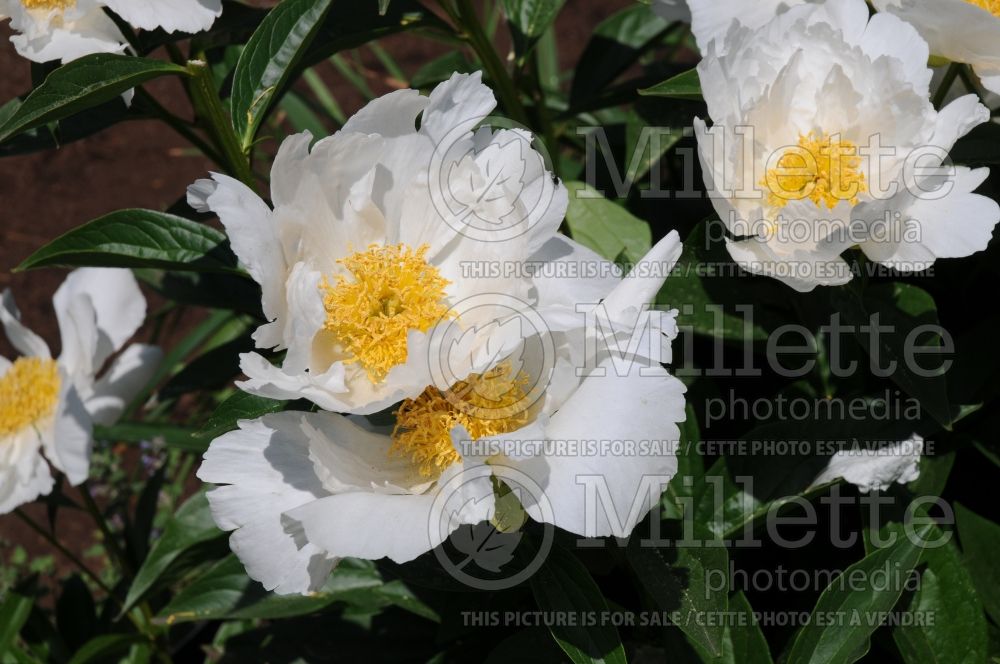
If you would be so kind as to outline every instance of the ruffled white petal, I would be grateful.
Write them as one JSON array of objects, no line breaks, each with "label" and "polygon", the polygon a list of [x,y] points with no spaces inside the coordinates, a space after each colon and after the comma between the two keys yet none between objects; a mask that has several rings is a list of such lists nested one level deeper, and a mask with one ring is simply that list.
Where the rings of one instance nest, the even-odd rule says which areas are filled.
[{"label": "ruffled white petal", "polygon": [[19,2],[8,3],[7,11],[11,14],[11,27],[20,34],[11,35],[11,40],[20,55],[33,61],[42,63],[57,60],[65,63],[93,53],[119,53],[125,50],[127,42],[119,29],[94,0],[79,0],[76,6],[60,14],[41,11],[29,11]]},{"label": "ruffled white petal", "polygon": [[893,483],[907,483],[919,478],[919,464],[923,449],[924,438],[915,433],[909,439],[875,449],[864,448],[840,450],[833,455],[825,470],[814,480],[813,485],[820,485],[841,478],[867,492],[875,490],[887,491]]},{"label": "ruffled white petal", "polygon": [[167,32],[179,32],[194,33],[207,30],[222,13],[222,0],[102,0],[103,3],[132,26],[147,30],[162,28]]},{"label": "ruffled white petal", "polygon": [[158,347],[141,344],[133,344],[124,350],[114,361],[104,374],[94,383],[92,391],[85,401],[85,407],[96,424],[108,426],[117,422],[126,407],[149,382],[159,367],[163,354]]},{"label": "ruffled white petal", "polygon": [[53,305],[57,315],[64,350],[60,360],[64,365],[89,369],[92,374],[101,368],[110,356],[122,348],[127,340],[132,337],[142,324],[146,314],[146,303],[131,270],[107,268],[81,268],[70,273],[53,297]]},{"label": "ruffled white petal", "polygon": [[201,481],[221,485],[207,493],[213,516],[220,528],[234,531],[230,540],[231,547],[246,567],[249,575],[267,588],[283,594],[317,591],[327,579],[336,562],[310,542],[297,539],[286,527],[283,512],[319,499],[327,494],[319,478],[315,475],[309,455],[309,440],[301,426],[306,415],[299,413],[279,413],[254,421],[241,421],[239,430],[226,434],[212,443],[197,474]]},{"label": "ruffled white petal", "polygon": [[[552,417],[545,431],[548,441],[594,444],[590,450],[582,448],[580,454],[542,457],[517,464],[544,488],[546,500],[551,504],[553,524],[574,533],[589,537],[609,536],[626,537],[657,502],[667,482],[677,471],[676,450],[680,434],[677,423],[685,421],[684,385],[660,367],[646,367],[634,362],[625,375],[618,375],[611,361],[601,364],[605,374],[588,376]],[[609,452],[616,441],[633,447],[633,452],[611,457]],[[544,519],[544,513],[536,506],[525,506],[535,520]]]},{"label": "ruffled white petal", "polygon": [[50,350],[44,340],[26,327],[20,321],[20,313],[9,289],[0,294],[0,324],[2,324],[7,337],[13,347],[23,355],[44,358],[51,358]]},{"label": "ruffled white petal", "polygon": [[66,474],[70,483],[75,486],[87,479],[89,472],[93,424],[81,398],[73,386],[64,386],[59,401],[52,428],[43,432],[42,437],[45,454],[54,467]]},{"label": "ruffled white petal", "polygon": [[[189,203],[197,210],[210,210],[218,216],[227,232],[233,249],[242,264],[262,289],[262,305],[265,316],[272,322],[286,314],[285,281],[289,268],[285,261],[277,226],[273,222],[270,208],[247,186],[230,177],[215,173],[210,180],[200,180],[187,190]],[[278,347],[282,343],[280,327],[273,322],[259,327],[254,336],[258,346],[262,348]]]},{"label": "ruffled white petal", "polygon": [[333,555],[373,559],[388,558],[398,563],[408,562],[439,545],[461,525],[478,523],[491,518],[495,507],[489,466],[455,464],[444,472],[435,488],[424,494],[392,494],[357,491],[334,495],[304,505],[289,512],[287,517],[299,523],[308,540]]}]

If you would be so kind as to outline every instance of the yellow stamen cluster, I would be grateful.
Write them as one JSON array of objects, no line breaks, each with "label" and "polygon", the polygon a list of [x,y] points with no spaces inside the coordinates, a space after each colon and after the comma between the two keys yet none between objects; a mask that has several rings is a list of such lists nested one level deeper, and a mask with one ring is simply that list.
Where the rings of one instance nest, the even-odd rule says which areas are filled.
[{"label": "yellow stamen cluster", "polygon": [[75,7],[77,0],[21,0],[22,5],[29,10],[63,11]]},{"label": "yellow stamen cluster", "polygon": [[56,362],[52,359],[32,358],[18,358],[0,379],[0,437],[4,437],[18,432],[53,414],[57,405],[61,382]]},{"label": "yellow stamen cluster", "polygon": [[798,146],[787,148],[778,160],[777,167],[769,169],[760,184],[768,190],[768,204],[780,208],[795,200],[809,199],[818,207],[825,205],[830,210],[845,199],[856,205],[859,193],[867,192],[866,176],[859,169],[861,162],[857,147],[854,143],[833,138],[825,133],[818,136],[811,133],[799,138]]},{"label": "yellow stamen cluster", "polygon": [[474,440],[516,431],[530,422],[529,408],[531,401],[525,388],[530,379],[522,370],[515,374],[510,362],[504,362],[484,374],[475,374],[457,383],[445,392],[429,386],[418,398],[405,400],[396,413],[396,424],[392,434],[390,454],[410,457],[424,477],[435,476],[461,458],[451,442],[450,432],[456,425],[462,425]]},{"label": "yellow stamen cluster", "polygon": [[968,0],[966,1],[985,10],[996,16],[1000,17],[1000,0]]},{"label": "yellow stamen cluster", "polygon": [[345,361],[360,363],[373,383],[381,382],[392,367],[405,362],[407,358],[407,335],[410,330],[426,331],[449,314],[445,299],[445,289],[450,282],[442,277],[439,270],[426,261],[427,245],[423,245],[415,250],[403,244],[385,246],[373,244],[366,249],[339,261],[354,278],[338,275],[334,284],[325,279],[320,287],[327,316],[324,328],[332,333],[350,357]]}]

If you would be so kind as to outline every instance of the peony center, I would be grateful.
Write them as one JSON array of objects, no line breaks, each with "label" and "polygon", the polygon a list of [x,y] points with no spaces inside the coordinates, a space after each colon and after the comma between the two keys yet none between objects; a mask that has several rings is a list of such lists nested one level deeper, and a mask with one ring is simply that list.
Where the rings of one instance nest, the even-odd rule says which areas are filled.
[{"label": "peony center", "polygon": [[28,10],[63,11],[75,7],[77,0],[21,0],[22,5]]},{"label": "peony center", "polygon": [[403,401],[396,413],[396,424],[392,434],[391,454],[410,457],[424,477],[435,476],[461,458],[452,443],[450,432],[457,425],[463,426],[473,440],[513,432],[527,425],[530,420],[528,392],[525,388],[530,378],[522,371],[515,372],[509,360],[483,374],[475,374],[457,383],[445,392],[429,386],[419,397]]},{"label": "peony center", "polygon": [[775,167],[768,169],[760,184],[768,189],[768,204],[781,209],[791,201],[809,199],[818,207],[825,205],[830,210],[843,200],[850,201],[852,205],[858,202],[858,194],[868,191],[865,176],[859,169],[862,161],[856,144],[824,133],[818,136],[811,133],[799,137],[798,145],[786,148],[779,158]]},{"label": "peony center", "polygon": [[373,244],[365,250],[338,261],[352,276],[338,275],[333,283],[325,278],[320,287],[327,317],[323,328],[332,333],[350,356],[347,362],[358,362],[373,383],[381,382],[392,368],[407,360],[407,335],[410,330],[426,331],[449,314],[444,292],[450,282],[442,277],[438,269],[426,262],[427,244],[414,249],[402,244],[385,246]]},{"label": "peony center", "polygon": [[968,0],[966,1],[996,16],[1000,17],[1000,0]]},{"label": "peony center", "polygon": [[61,382],[56,362],[52,359],[32,358],[18,358],[0,379],[0,436],[7,436],[18,432],[53,414],[57,405]]}]

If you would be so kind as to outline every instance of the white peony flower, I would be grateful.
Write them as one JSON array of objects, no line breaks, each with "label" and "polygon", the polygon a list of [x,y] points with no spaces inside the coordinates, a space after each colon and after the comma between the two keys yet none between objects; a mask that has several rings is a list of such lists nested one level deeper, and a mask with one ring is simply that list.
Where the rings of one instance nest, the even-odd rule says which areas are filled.
[{"label": "white peony flower", "polygon": [[[650,475],[664,482],[676,472],[677,423],[684,420],[684,386],[640,349],[665,343],[677,333],[672,311],[662,325],[645,325],[654,315],[643,306],[652,300],[682,249],[676,233],[670,234],[624,281],[605,279],[575,283],[576,299],[564,300],[570,286],[555,279],[539,281],[539,301],[563,304],[552,308],[555,332],[542,345],[556,354],[549,358],[512,353],[484,374],[472,376],[444,390],[431,387],[399,405],[392,425],[377,427],[366,418],[325,413],[282,413],[239,423],[239,428],[212,442],[197,477],[220,486],[207,493],[214,517],[220,528],[234,531],[229,542],[252,578],[280,593],[305,593],[320,587],[339,558],[355,557],[406,562],[437,546],[460,526],[493,518],[496,510],[491,474],[504,478],[504,469],[514,469],[541,488],[541,495],[520,496],[528,515],[585,536],[626,536],[658,500],[662,486],[653,495],[643,483]],[[602,347],[580,322],[574,329],[560,319],[579,304],[602,304],[609,320],[641,327],[642,339],[618,357],[626,362],[615,366],[611,346]],[[566,264],[600,261],[592,252],[561,237],[550,241],[543,252]],[[609,503],[588,512],[587,487],[577,481],[594,477],[603,480],[597,488]],[[624,452],[605,446],[616,441],[662,443]]]},{"label": "white peony flower", "polygon": [[868,6],[860,0],[844,0],[791,7],[758,30],[738,27],[711,44],[698,70],[713,126],[710,131],[700,118],[695,123],[706,183],[716,209],[736,239],[727,243],[732,257],[748,271],[773,276],[800,291],[848,282],[851,270],[839,254],[857,244],[870,259],[906,272],[926,269],[938,258],[963,257],[986,248],[1000,215],[1000,207],[990,199],[972,193],[988,175],[988,169],[953,168],[945,159],[956,140],[990,116],[974,95],[963,96],[937,113],[929,101],[928,48],[914,28],[888,13],[869,18]]},{"label": "white peony flower", "polygon": [[126,49],[127,41],[116,24],[105,12],[106,7],[127,23],[138,29],[152,30],[160,27],[169,33],[177,31],[193,33],[208,29],[222,13],[221,0],[0,0],[0,20],[10,17],[12,29],[17,33],[10,38],[19,54],[35,62],[59,60],[64,63],[94,53],[120,53]]},{"label": "white peony flower", "polygon": [[[189,202],[199,210],[215,212],[225,226],[237,256],[263,290],[263,310],[269,321],[254,333],[257,348],[287,350],[281,367],[274,366],[258,353],[243,354],[241,367],[250,380],[239,384],[247,392],[277,399],[307,398],[326,410],[368,414],[420,393],[433,379],[430,366],[442,328],[456,326],[481,333],[482,345],[469,352],[470,364],[459,377],[488,369],[499,351],[521,342],[494,324],[500,314],[485,307],[456,317],[454,305],[479,295],[499,292],[526,302],[532,285],[523,262],[558,230],[567,204],[566,189],[548,172],[524,131],[474,129],[495,106],[494,96],[477,75],[455,75],[425,98],[414,90],[398,90],[370,103],[346,123],[342,130],[310,147],[312,136],[305,132],[283,141],[270,172],[273,209],[245,186],[221,174],[190,187]],[[476,265],[499,269],[476,273]]]},{"label": "white peony flower", "polygon": [[879,448],[844,449],[835,453],[822,473],[814,480],[813,485],[818,486],[841,478],[857,487],[864,492],[888,490],[893,483],[907,484],[919,478],[919,464],[924,445],[924,439],[915,432],[909,439]]},{"label": "white peony flower", "polygon": [[0,357],[0,515],[51,491],[54,482],[45,458],[75,486],[88,478],[92,424],[111,425],[120,417],[131,398],[148,382],[160,361],[160,350],[136,343],[123,350],[103,372],[104,366],[136,331],[145,319],[146,304],[133,275],[125,269],[85,269],[72,271],[53,298],[61,336],[61,355],[54,360],[46,343],[23,325],[9,290],[4,292],[0,301],[0,319],[10,343],[22,355],[13,361]]},{"label": "white peony flower", "polygon": [[913,25],[929,45],[931,53],[954,61],[971,65],[986,89],[994,93],[1000,93],[1000,3],[995,0],[872,0],[878,10],[891,13]]},{"label": "white peony flower", "polygon": [[762,27],[776,15],[795,5],[804,4],[806,0],[653,0],[654,11],[664,19],[670,21],[687,21],[691,23],[692,32],[701,51],[706,52],[711,41],[723,38],[735,22],[752,29]]}]

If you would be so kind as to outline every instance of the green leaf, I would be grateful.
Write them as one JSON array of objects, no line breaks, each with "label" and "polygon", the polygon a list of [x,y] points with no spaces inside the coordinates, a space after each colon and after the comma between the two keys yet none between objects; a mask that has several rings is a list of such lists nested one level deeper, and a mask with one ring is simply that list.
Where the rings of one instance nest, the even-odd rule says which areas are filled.
[{"label": "green leaf", "polygon": [[345,1],[334,3],[307,53],[301,62],[301,66],[310,66],[340,51],[355,48],[402,31],[427,28],[449,32],[453,29],[417,0],[393,0],[385,12],[381,13],[374,2],[353,2]]},{"label": "green leaf", "polygon": [[215,411],[198,433],[200,437],[212,439],[237,428],[237,421],[255,419],[267,414],[282,411],[288,402],[269,399],[246,393],[241,391],[237,391],[217,407]]},{"label": "green leaf", "polygon": [[108,634],[96,637],[88,642],[84,646],[74,653],[73,657],[69,660],[69,664],[85,664],[115,661],[121,661],[120,657],[125,655],[132,646],[144,641],[145,637],[139,634]]},{"label": "green leaf", "polygon": [[298,62],[316,35],[333,0],[284,0],[265,17],[244,48],[233,75],[231,110],[233,124],[244,150],[248,150],[276,94],[283,89]]},{"label": "green leaf", "polygon": [[678,324],[698,334],[734,342],[765,341],[769,338],[769,330],[774,329],[785,322],[780,301],[775,300],[773,284],[748,278],[726,268],[737,269],[726,249],[719,230],[721,222],[700,222],[685,239],[682,253],[672,275],[667,279],[657,298],[657,304],[679,309]]},{"label": "green leaf", "polygon": [[6,652],[13,644],[22,628],[27,621],[32,609],[34,602],[33,598],[16,591],[9,591],[0,607],[0,653]]},{"label": "green leaf", "polygon": [[[807,624],[798,632],[786,664],[852,664],[867,652],[869,636],[879,627],[882,618],[893,609],[904,589],[902,580],[917,566],[932,527],[926,526],[916,532],[912,539],[897,532],[897,540],[894,545],[875,551],[849,567],[830,584],[820,596]],[[891,570],[891,575],[900,582],[877,582],[877,571]]]},{"label": "green leaf", "polygon": [[727,623],[722,643],[722,655],[714,656],[695,642],[694,646],[704,664],[773,664],[768,644],[755,618],[752,608],[742,592],[738,592],[730,599],[727,617]]},{"label": "green leaf", "polygon": [[957,527],[965,564],[971,574],[979,596],[987,612],[994,621],[1000,624],[1000,568],[996,563],[996,557],[1000,549],[1000,525],[984,518],[960,504],[956,504]]},{"label": "green leaf", "polygon": [[515,51],[521,59],[528,54],[546,30],[553,23],[566,0],[502,0],[515,45]]},{"label": "green leaf", "polygon": [[137,443],[148,442],[154,439],[160,439],[169,447],[190,452],[201,453],[207,449],[210,439],[194,429],[161,423],[127,422],[108,426],[94,425],[94,437],[99,440],[105,440],[118,442]]},{"label": "green leaf", "polygon": [[188,499],[165,525],[161,536],[157,540],[137,573],[127,594],[122,611],[122,615],[144,598],[155,586],[171,565],[184,553],[199,544],[223,537],[223,533],[217,528],[212,518],[205,492],[201,491]]},{"label": "green leaf", "polygon": [[[948,396],[946,374],[942,365],[945,356],[939,355],[929,360],[925,356],[912,362],[920,364],[920,372],[932,375],[918,375],[906,357],[906,348],[916,345],[937,346],[938,338],[929,339],[927,333],[916,335],[916,331],[924,325],[940,329],[936,305],[932,296],[918,287],[897,282],[869,285],[861,294],[849,285],[831,291],[832,302],[844,315],[844,323],[854,326],[856,338],[880,370],[887,371],[892,363],[895,367],[888,377],[907,393],[919,401],[922,407],[945,428],[950,428],[953,418]],[[884,327],[886,331],[879,331],[876,345],[872,345],[876,315],[878,327]]]},{"label": "green leaf", "polygon": [[248,577],[242,564],[236,556],[230,555],[214,565],[173,598],[170,603],[159,612],[156,621],[167,624],[205,620],[274,619],[304,615],[319,611],[348,596],[350,592],[382,586],[382,581],[373,565],[365,561],[345,560],[340,563],[323,588],[308,595],[278,595],[267,591],[259,584]]},{"label": "green leaf", "polygon": [[670,612],[672,622],[699,648],[714,657],[721,657],[724,651],[725,624],[714,617],[727,614],[728,606],[728,589],[717,590],[710,585],[715,574],[728,581],[729,573],[728,552],[721,542],[703,538],[703,543],[698,546],[679,546],[675,548],[658,548],[648,541],[648,531],[637,530],[631,537],[626,552],[629,563],[661,611]]},{"label": "green leaf", "polygon": [[543,611],[576,616],[575,624],[554,624],[549,627],[553,637],[570,659],[577,664],[591,664],[595,662],[605,662],[611,664],[624,664],[626,660],[624,649],[616,628],[610,625],[583,626],[583,617],[607,611],[607,604],[599,588],[581,563],[571,554],[555,546],[543,566],[530,580],[531,588],[539,608]]},{"label": "green leaf", "polygon": [[[919,587],[906,610],[922,623],[909,624],[904,623],[893,630],[893,637],[907,664],[938,664],[943,661],[952,664],[977,664],[986,661],[988,642],[986,623],[983,614],[983,608],[974,588],[972,578],[964,566],[953,541],[943,546],[925,549],[922,561],[928,565],[921,576]],[[931,540],[937,540],[943,536],[940,529],[934,528]]]},{"label": "green leaf", "polygon": [[279,103],[279,109],[287,116],[287,120],[294,132],[299,133],[307,130],[314,136],[321,137],[327,135],[329,132],[321,119],[310,107],[303,97],[290,90],[284,95]]},{"label": "green leaf", "polygon": [[546,629],[542,627],[525,628],[515,633],[501,642],[489,653],[484,664],[549,664],[565,661],[565,657]]},{"label": "green leaf", "polygon": [[620,11],[607,18],[596,27],[576,66],[570,94],[570,105],[575,107],[584,101],[593,97],[629,68],[668,26],[667,22],[655,15],[648,6],[636,4]]},{"label": "green leaf", "polygon": [[652,96],[667,97],[691,100],[702,100],[702,93],[697,69],[691,69],[651,87],[639,90],[639,94],[645,96]]},{"label": "green leaf", "polygon": [[582,182],[570,181],[565,183],[569,194],[569,204],[566,215],[567,224],[574,239],[609,260],[614,261],[621,257],[631,264],[640,260],[651,247],[651,232],[647,223],[631,214],[624,208],[610,201],[588,185]]},{"label": "green leaf", "polygon": [[678,468],[676,473],[670,481],[661,501],[664,518],[680,520],[684,518],[685,503],[691,505],[696,494],[704,484],[705,467],[703,459],[699,452],[698,446],[701,440],[697,416],[694,407],[689,404],[686,409],[686,420],[679,425],[681,434],[677,454]]},{"label": "green leaf", "polygon": [[183,67],[164,61],[112,54],[93,54],[73,61],[52,72],[43,83],[32,92],[0,128],[0,143],[22,132],[68,116],[111,100],[145,81],[165,75],[187,75]]},{"label": "green leaf", "polygon": [[228,247],[226,236],[214,228],[179,217],[149,210],[127,209],[114,212],[69,231],[38,250],[20,264],[15,271],[55,266],[136,267],[239,273],[235,259]]}]

